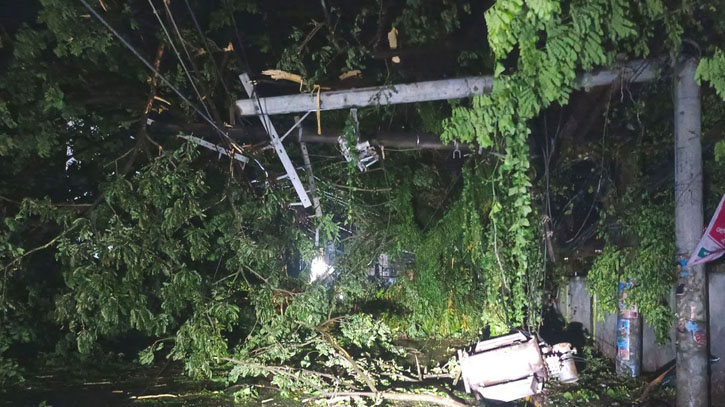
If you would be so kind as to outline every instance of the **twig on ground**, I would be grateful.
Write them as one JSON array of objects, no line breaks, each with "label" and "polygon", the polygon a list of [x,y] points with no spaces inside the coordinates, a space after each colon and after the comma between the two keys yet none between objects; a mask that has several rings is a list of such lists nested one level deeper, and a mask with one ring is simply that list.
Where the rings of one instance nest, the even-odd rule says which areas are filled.
[{"label": "twig on ground", "polygon": [[378,398],[395,401],[403,401],[427,403],[450,407],[470,407],[469,405],[449,397],[424,394],[415,394],[391,392],[336,392],[334,393],[322,393],[321,397],[327,398],[340,397],[357,397]]},{"label": "twig on ground", "polygon": [[155,395],[134,396],[131,397],[132,400],[158,399],[161,398],[176,398],[180,397],[178,395],[170,394],[157,394]]}]

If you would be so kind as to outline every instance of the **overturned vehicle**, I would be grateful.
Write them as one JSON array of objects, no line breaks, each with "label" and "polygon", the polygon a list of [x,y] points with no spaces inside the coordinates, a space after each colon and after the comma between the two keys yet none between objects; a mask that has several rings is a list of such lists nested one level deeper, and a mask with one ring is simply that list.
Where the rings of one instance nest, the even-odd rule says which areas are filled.
[{"label": "overturned vehicle", "polygon": [[578,381],[578,373],[573,358],[576,351],[569,343],[561,343],[551,346],[542,341],[537,335],[524,331],[518,332],[479,342],[467,350],[458,350],[461,369],[461,378],[468,393],[473,393],[477,399],[495,400],[506,402],[541,393],[547,380],[553,379],[563,383],[572,383]]}]

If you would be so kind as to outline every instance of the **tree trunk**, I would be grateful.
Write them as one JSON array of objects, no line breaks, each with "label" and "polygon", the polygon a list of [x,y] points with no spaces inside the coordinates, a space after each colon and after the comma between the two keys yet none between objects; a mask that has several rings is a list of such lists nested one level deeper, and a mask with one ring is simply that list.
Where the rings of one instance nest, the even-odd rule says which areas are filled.
[{"label": "tree trunk", "polygon": [[[697,245],[703,231],[702,182],[701,122],[700,89],[694,78],[698,60],[691,57],[683,58],[677,64],[674,99],[675,117],[675,218],[676,248],[679,261],[688,258]],[[676,337],[677,407],[705,407],[709,405],[709,397],[707,297],[707,277],[704,264],[687,266],[679,270],[677,289],[677,332]]]}]

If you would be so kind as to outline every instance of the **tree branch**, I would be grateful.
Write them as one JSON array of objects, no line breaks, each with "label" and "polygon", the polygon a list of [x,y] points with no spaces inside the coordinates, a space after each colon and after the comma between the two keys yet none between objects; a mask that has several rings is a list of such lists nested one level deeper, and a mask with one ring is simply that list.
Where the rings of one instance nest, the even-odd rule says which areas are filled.
[{"label": "tree branch", "polygon": [[366,383],[367,387],[372,391],[376,393],[378,392],[374,381],[355,361],[344,348],[341,347],[330,334],[322,330],[318,327],[312,327],[301,321],[296,321],[300,324],[316,331],[324,337],[343,357],[351,366],[359,378]]},{"label": "tree branch", "polygon": [[[150,90],[144,110],[143,114],[139,120],[139,124],[140,128],[137,137],[136,143],[132,150],[131,156],[129,160],[126,164],[123,169],[124,174],[128,173],[131,169],[136,160],[137,155],[140,149],[151,159],[150,154],[146,149],[145,145],[147,140],[150,140],[147,129],[147,123],[154,99],[157,94],[159,80],[159,76],[154,74],[151,81]],[[161,61],[164,51],[163,43],[159,43],[154,63],[154,67],[158,73]],[[128,154],[127,152],[113,162],[116,162]]]},{"label": "tree branch", "polygon": [[434,404],[449,407],[471,407],[467,404],[456,400],[450,397],[424,394],[415,394],[392,392],[335,392],[333,393],[322,393],[321,397],[329,398],[336,397],[356,397],[379,398],[396,401],[404,401],[426,403]]},{"label": "tree branch", "polygon": [[279,292],[292,296],[297,295],[294,292],[283,289],[278,288],[274,286],[270,283],[268,279],[265,278],[257,272],[250,267],[246,265],[242,267],[244,267],[261,280],[273,290]]},{"label": "tree branch", "polygon": [[329,380],[338,385],[349,387],[349,385],[337,377],[333,375],[302,368],[294,368],[287,366],[266,365],[253,362],[247,362],[237,359],[227,357],[223,357],[218,359],[243,366],[246,366],[252,369],[256,369],[271,374],[276,374],[288,377],[294,380],[300,380],[304,382],[308,385],[322,391],[322,388],[316,383],[299,375],[295,374],[295,372],[301,372]]}]

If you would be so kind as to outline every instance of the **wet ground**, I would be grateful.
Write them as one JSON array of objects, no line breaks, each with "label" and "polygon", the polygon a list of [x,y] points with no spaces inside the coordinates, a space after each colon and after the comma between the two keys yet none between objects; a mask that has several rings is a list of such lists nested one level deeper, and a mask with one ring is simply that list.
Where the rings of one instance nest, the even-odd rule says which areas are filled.
[{"label": "wet ground", "polygon": [[106,366],[98,371],[89,371],[85,373],[58,368],[45,371],[37,375],[26,375],[26,382],[12,389],[0,391],[0,406],[26,407],[81,407],[112,406],[199,406],[210,407],[239,405],[233,403],[232,391],[226,391],[223,385],[218,383],[193,381],[183,375],[180,366],[168,364],[147,368],[130,365]]},{"label": "wet ground", "polygon": [[[253,406],[276,407],[299,406],[300,402],[281,399],[275,396],[274,391],[264,386],[259,387],[260,399],[251,403],[235,403],[233,395],[236,386],[228,387],[223,383],[194,381],[183,375],[181,363],[163,361],[152,367],[143,367],[132,361],[111,363],[86,363],[80,366],[68,362],[68,366],[58,365],[35,370],[35,374],[25,374],[26,382],[12,389],[0,390],[0,407],[85,407],[108,406],[153,407],[192,407]],[[651,377],[635,380],[619,377],[614,373],[611,362],[584,351],[579,358],[580,381],[572,385],[558,385],[554,383],[540,401],[546,400],[549,406],[564,407],[610,407],[615,406],[674,407],[673,389],[660,386],[653,391],[647,399],[637,402]],[[445,364],[458,348],[468,345],[468,341],[452,339],[432,339],[421,341],[400,341],[399,345],[407,348],[411,366],[428,366]]]},{"label": "wet ground", "polygon": [[[168,363],[164,361],[152,367],[144,367],[133,362],[127,361],[114,363],[89,363],[73,368],[66,366],[45,367],[36,369],[34,374],[25,374],[26,382],[12,389],[0,390],[0,407],[87,407],[108,406],[155,407],[159,406],[176,407],[199,407],[244,406],[245,404],[235,403],[233,395],[235,387],[227,387],[224,383],[195,381],[183,375],[181,363]],[[446,363],[458,347],[467,345],[467,341],[456,339],[431,339],[419,341],[403,340],[398,343],[407,349],[411,366],[415,366],[416,362],[421,366],[441,365]],[[264,407],[275,407],[298,406],[298,402],[276,398],[274,392],[262,386],[259,390]],[[261,405],[259,401],[247,405]]]}]

